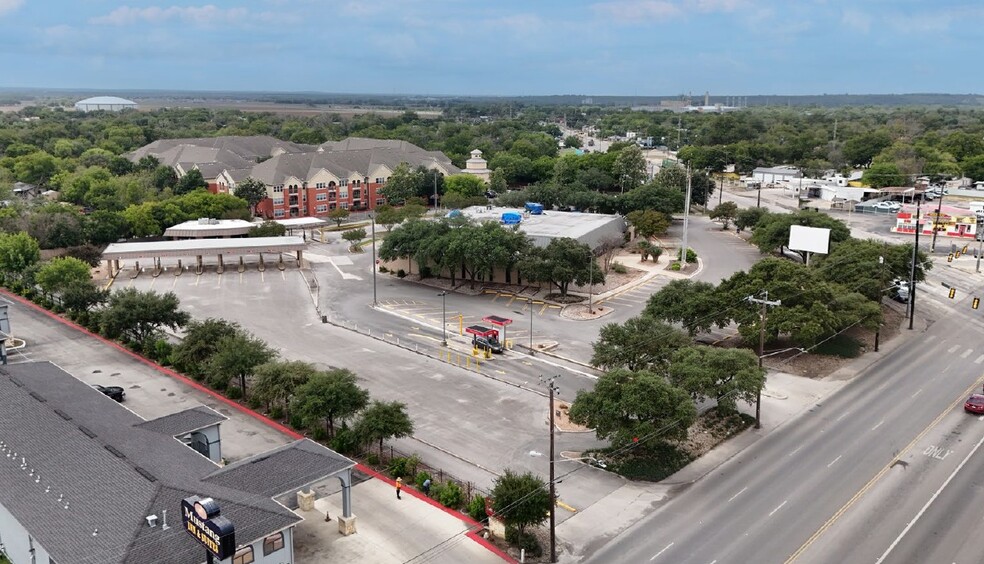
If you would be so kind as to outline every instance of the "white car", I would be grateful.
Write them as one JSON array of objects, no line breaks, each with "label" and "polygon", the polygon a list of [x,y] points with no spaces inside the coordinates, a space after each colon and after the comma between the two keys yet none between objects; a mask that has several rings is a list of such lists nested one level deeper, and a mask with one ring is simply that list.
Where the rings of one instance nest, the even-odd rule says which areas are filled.
[{"label": "white car", "polygon": [[874,208],[878,210],[886,210],[895,212],[899,211],[903,207],[899,203],[891,201],[882,201],[875,204]]}]

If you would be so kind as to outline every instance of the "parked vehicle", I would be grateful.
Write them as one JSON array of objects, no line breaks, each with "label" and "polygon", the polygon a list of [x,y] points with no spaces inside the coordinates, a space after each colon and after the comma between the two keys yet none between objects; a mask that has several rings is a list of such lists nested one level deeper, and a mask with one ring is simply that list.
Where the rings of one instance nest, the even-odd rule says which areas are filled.
[{"label": "parked vehicle", "polygon": [[93,385],[94,388],[115,401],[122,403],[125,398],[125,392],[123,388],[119,386],[109,386]]},{"label": "parked vehicle", "polygon": [[984,414],[984,395],[975,393],[970,395],[970,397],[966,400],[964,408],[966,412],[977,414]]},{"label": "parked vehicle", "polygon": [[878,210],[882,210],[894,212],[900,211],[902,207],[899,203],[891,201],[882,201],[875,204],[874,208]]},{"label": "parked vehicle", "polygon": [[494,337],[487,337],[473,336],[472,345],[482,350],[486,350],[498,354],[503,352],[502,344]]}]

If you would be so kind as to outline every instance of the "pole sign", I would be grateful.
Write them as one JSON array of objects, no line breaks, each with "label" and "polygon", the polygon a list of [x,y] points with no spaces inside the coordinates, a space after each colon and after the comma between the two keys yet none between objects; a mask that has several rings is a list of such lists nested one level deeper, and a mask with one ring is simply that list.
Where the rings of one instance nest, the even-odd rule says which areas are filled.
[{"label": "pole sign", "polygon": [[202,498],[198,496],[192,496],[182,500],[182,521],[187,531],[213,555],[221,561],[234,555],[236,549],[235,536],[235,528],[231,521],[225,517],[221,516],[218,504],[211,498]]}]

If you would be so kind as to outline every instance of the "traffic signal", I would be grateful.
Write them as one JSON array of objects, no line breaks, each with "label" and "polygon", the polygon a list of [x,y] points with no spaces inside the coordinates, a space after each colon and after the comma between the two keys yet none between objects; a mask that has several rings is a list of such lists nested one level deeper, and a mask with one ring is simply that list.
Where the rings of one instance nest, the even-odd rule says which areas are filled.
[{"label": "traffic signal", "polygon": [[954,299],[956,291],[956,289],[955,288],[951,288],[949,289],[949,293],[948,295],[950,299]]},{"label": "traffic signal", "polygon": [[976,297],[974,297],[972,301],[972,309],[976,310],[977,309],[978,309],[980,303],[980,299]]}]

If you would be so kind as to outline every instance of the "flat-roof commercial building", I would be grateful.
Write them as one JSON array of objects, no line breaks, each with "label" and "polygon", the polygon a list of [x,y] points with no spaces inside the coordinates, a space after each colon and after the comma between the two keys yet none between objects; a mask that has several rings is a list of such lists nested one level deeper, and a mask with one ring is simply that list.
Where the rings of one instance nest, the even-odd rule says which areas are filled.
[{"label": "flat-roof commercial building", "polygon": [[518,214],[522,218],[518,225],[519,230],[528,235],[535,245],[545,248],[552,239],[568,237],[588,245],[593,249],[598,248],[604,240],[615,237],[621,239],[626,229],[626,223],[623,217],[618,215],[557,211],[547,211],[538,215],[530,214],[521,209],[491,206],[474,206],[461,210],[462,214],[476,221],[501,221],[503,214]]},{"label": "flat-roof commercial building", "polygon": [[217,426],[226,418],[207,408],[199,407],[147,421],[49,362],[30,362],[0,367],[0,527],[0,549],[13,564],[195,564],[206,561],[205,548],[182,525],[182,501],[195,496],[212,498],[235,529],[234,556],[220,562],[294,563],[293,529],[302,518],[275,499],[334,475],[342,481],[344,514],[351,517],[351,461],[310,440],[301,440],[224,467],[216,463],[221,445]]},{"label": "flat-roof commercial building", "polygon": [[258,224],[238,219],[222,219],[200,218],[202,219],[187,221],[165,229],[164,236],[172,239],[203,238],[218,238],[241,237],[249,234]]}]

